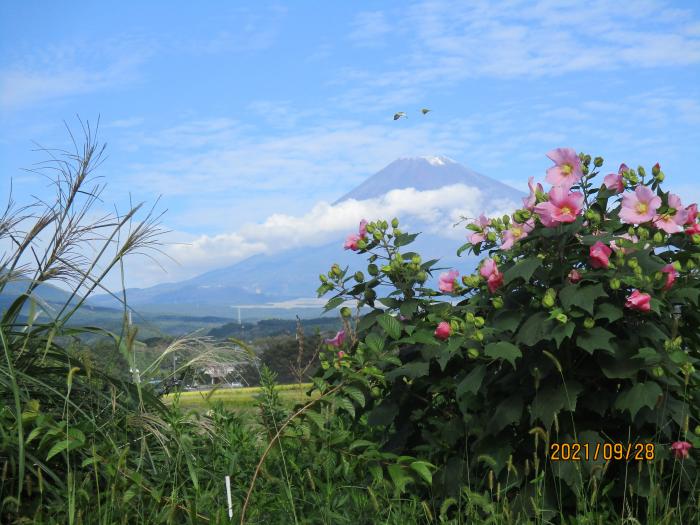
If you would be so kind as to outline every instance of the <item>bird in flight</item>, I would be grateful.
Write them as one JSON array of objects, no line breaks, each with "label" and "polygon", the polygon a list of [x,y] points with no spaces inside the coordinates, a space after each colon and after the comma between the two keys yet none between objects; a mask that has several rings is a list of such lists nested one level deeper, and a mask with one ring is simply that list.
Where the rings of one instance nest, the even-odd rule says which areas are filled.
[{"label": "bird in flight", "polygon": [[[401,118],[407,118],[407,114],[404,112],[398,112],[394,114],[393,119],[395,121],[400,119]],[[426,108],[422,108],[421,111],[422,114],[425,115],[431,111],[430,109]]]}]

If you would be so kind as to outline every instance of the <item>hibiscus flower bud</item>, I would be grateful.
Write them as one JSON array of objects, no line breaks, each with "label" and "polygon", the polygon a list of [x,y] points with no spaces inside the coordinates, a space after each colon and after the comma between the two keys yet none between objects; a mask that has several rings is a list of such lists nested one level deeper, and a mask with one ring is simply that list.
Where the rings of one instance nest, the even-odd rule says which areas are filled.
[{"label": "hibiscus flower bud", "polygon": [[583,175],[588,175],[589,171],[589,166],[584,164],[581,169]]},{"label": "hibiscus flower bud", "polygon": [[366,240],[362,238],[357,241],[357,247],[360,249],[365,249],[367,246],[367,242],[365,241]]},{"label": "hibiscus flower bud", "polygon": [[480,328],[484,326],[485,322],[484,318],[479,316],[480,317],[474,317],[474,320],[473,320],[475,328]]},{"label": "hibiscus flower bud", "polygon": [[327,278],[326,275],[320,273],[319,278],[322,283],[326,283],[327,282]]},{"label": "hibiscus flower bud", "polygon": [[355,280],[359,283],[361,283],[365,280],[365,276],[364,275],[361,271],[357,271],[354,275]]},{"label": "hibiscus flower bud", "polygon": [[420,271],[416,277],[418,281],[422,283],[426,281],[427,279],[427,273],[424,271]]},{"label": "hibiscus flower bud", "polygon": [[479,351],[475,348],[472,347],[467,350],[468,357],[471,359],[475,359],[479,357]]},{"label": "hibiscus flower bud", "polygon": [[368,273],[372,276],[374,276],[378,275],[379,271],[377,265],[375,264],[369,264],[367,268]]},{"label": "hibiscus flower bud", "polygon": [[364,297],[366,302],[372,303],[376,298],[376,293],[373,289],[369,289],[365,291]]},{"label": "hibiscus flower bud", "polygon": [[627,265],[631,268],[633,269],[637,267],[638,267],[638,262],[636,258],[632,258],[627,261]]},{"label": "hibiscus flower bud", "polygon": [[656,377],[660,377],[664,375],[664,373],[665,373],[663,368],[659,366],[652,368],[652,374]]},{"label": "hibiscus flower bud", "polygon": [[664,181],[665,177],[664,173],[662,172],[660,172],[654,177],[656,181],[660,183]]},{"label": "hibiscus flower bud", "polygon": [[589,317],[587,317],[584,321],[584,327],[587,329],[593,328],[595,325],[595,321],[593,318]]},{"label": "hibiscus flower bud", "polygon": [[558,313],[555,318],[559,323],[564,324],[568,321],[568,319],[567,315],[563,313]]},{"label": "hibiscus flower bud", "polygon": [[672,263],[675,270],[680,271],[682,270],[682,266],[680,261],[675,261]]},{"label": "hibiscus flower bud", "polygon": [[496,234],[493,232],[489,232],[486,237],[490,242],[495,242],[497,238]]},{"label": "hibiscus flower bud", "polygon": [[639,227],[637,230],[637,234],[640,240],[647,240],[649,237],[650,233],[648,229],[643,227]]},{"label": "hibiscus flower bud", "polygon": [[549,295],[545,295],[542,300],[542,305],[546,308],[550,308],[554,306],[555,302],[554,298],[553,297]]},{"label": "hibiscus flower bud", "polygon": [[492,304],[495,309],[499,309],[503,307],[503,300],[500,296],[496,296],[491,299]]},{"label": "hibiscus flower bud", "polygon": [[594,158],[594,166],[596,167],[600,167],[603,165],[604,161],[604,160],[602,157],[598,156]]},{"label": "hibiscus flower bud", "polygon": [[610,280],[610,287],[612,290],[616,290],[620,288],[621,284],[620,280],[616,278],[614,278]]},{"label": "hibiscus flower bud", "polygon": [[375,230],[373,234],[373,238],[378,241],[381,240],[382,236],[382,234],[379,230]]},{"label": "hibiscus flower bud", "polygon": [[403,235],[401,234],[403,233],[400,229],[396,228],[393,231],[394,235],[397,236]]},{"label": "hibiscus flower bud", "polygon": [[687,269],[690,270],[696,268],[696,263],[692,260],[688,260],[686,264]]},{"label": "hibiscus flower bud", "polygon": [[652,175],[656,177],[660,172],[660,166],[658,162],[652,167]]},{"label": "hibiscus flower bud", "polygon": [[370,234],[373,234],[375,230],[374,223],[368,223],[365,227],[365,231]]},{"label": "hibiscus flower bud", "polygon": [[421,256],[416,254],[412,257],[412,261],[413,263],[418,265],[421,264],[422,261]]},{"label": "hibiscus flower bud", "polygon": [[394,217],[391,222],[392,228],[398,228],[399,224],[399,222],[398,218]]},{"label": "hibiscus flower bud", "polygon": [[450,323],[443,321],[438,324],[438,326],[434,332],[434,336],[438,339],[445,340],[449,338],[451,334],[451,328]]},{"label": "hibiscus flower bud", "polygon": [[646,172],[644,167],[639,165],[637,171],[642,178],[646,176]]},{"label": "hibiscus flower bud", "polygon": [[510,223],[510,218],[508,215],[504,215],[502,218],[502,220],[505,226],[508,226]]},{"label": "hibiscus flower bud", "polygon": [[375,386],[371,388],[371,396],[374,398],[379,398],[381,395],[381,391],[379,387]]},{"label": "hibiscus flower bud", "polygon": [[591,156],[587,154],[586,154],[582,160],[583,160],[584,165],[589,165],[591,161]]},{"label": "hibiscus flower bud", "polygon": [[483,332],[482,332],[478,330],[473,333],[472,338],[480,342],[482,342],[484,338]]},{"label": "hibiscus flower bud", "polygon": [[693,234],[691,237],[693,244],[700,244],[700,234]]},{"label": "hibiscus flower bud", "polygon": [[664,237],[662,233],[657,231],[654,235],[653,237],[653,241],[658,244],[662,243],[664,241]]},{"label": "hibiscus flower bud", "polygon": [[337,264],[333,264],[331,268],[331,271],[332,275],[336,276],[340,276],[342,273],[342,271],[339,265]]},{"label": "hibiscus flower bud", "polygon": [[352,310],[348,307],[342,307],[340,310],[341,317],[348,318],[352,316]]},{"label": "hibiscus flower bud", "polygon": [[700,425],[697,425],[694,430],[694,433],[699,436],[700,436]]}]

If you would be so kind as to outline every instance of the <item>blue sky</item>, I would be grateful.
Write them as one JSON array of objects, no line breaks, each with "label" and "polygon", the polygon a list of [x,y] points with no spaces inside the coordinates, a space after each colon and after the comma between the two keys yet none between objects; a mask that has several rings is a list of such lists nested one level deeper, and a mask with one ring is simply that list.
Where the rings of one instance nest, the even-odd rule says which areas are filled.
[{"label": "blue sky", "polygon": [[[339,237],[358,220],[354,214],[328,220],[331,202],[399,156],[446,155],[481,173],[522,188],[531,174],[541,178],[549,164],[543,153],[561,145],[604,156],[612,172],[623,161],[631,165],[661,163],[671,187],[688,200],[700,198],[696,172],[700,159],[700,13],[697,2],[635,1],[633,9],[615,0],[594,1],[492,2],[131,2],[0,2],[0,196],[6,195],[12,177],[18,201],[31,194],[48,195],[45,181],[20,170],[44,158],[32,151],[33,141],[56,148],[69,145],[63,122],[76,127],[75,114],[92,121],[101,116],[101,139],[108,143],[109,158],[100,171],[109,186],[105,198],[123,207],[130,196],[152,203],[160,194],[170,243],[169,251],[180,265],[166,263],[167,275],[150,263],[134,265],[129,282],[141,286],[187,277],[265,251]],[[407,111],[409,118],[393,122],[395,111]],[[418,114],[421,106],[434,110],[424,118]]]}]

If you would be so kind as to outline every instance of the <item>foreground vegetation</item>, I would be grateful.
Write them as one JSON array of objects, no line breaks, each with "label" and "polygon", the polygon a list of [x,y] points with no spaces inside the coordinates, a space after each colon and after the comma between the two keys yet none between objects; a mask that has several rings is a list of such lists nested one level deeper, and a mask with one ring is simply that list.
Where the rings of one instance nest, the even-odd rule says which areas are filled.
[{"label": "foreground vegetation", "polygon": [[[441,275],[438,293],[425,284],[437,264],[402,249],[416,237],[400,231],[398,221],[363,223],[345,246],[368,255],[367,275],[336,266],[321,278],[320,294],[333,292],[328,311],[352,297],[372,312],[362,317],[342,307],[342,329],[332,338],[303,347],[303,334],[297,334],[298,358],[291,372],[297,384],[279,387],[277,374],[257,360],[245,343],[193,337],[170,341],[148,362],[137,356],[137,332],[125,316],[119,331],[74,326],[69,321],[110,270],[120,268],[128,254],[157,249],[158,222],[150,214],[138,221],[139,206],[91,222],[102,188],[89,183],[102,151],[88,126],[85,146],[59,156],[54,152],[57,195],[54,203],[37,202],[17,209],[12,202],[0,217],[0,238],[11,247],[0,259],[0,291],[21,279],[26,284],[0,316],[0,523],[134,524],[183,523],[378,523],[481,523],[510,524],[697,523],[700,517],[695,452],[699,442],[698,399],[698,249],[700,233],[695,214],[659,188],[662,176],[620,170],[619,193],[642,185],[657,193],[659,218],[626,227],[624,206],[607,204],[616,194],[608,183],[594,187],[586,155],[560,162],[558,176],[581,173],[565,191],[536,189],[515,216],[471,224],[473,235],[467,250],[491,252],[478,273],[460,281],[454,271]],[[207,364],[231,362],[258,375],[260,388],[180,393],[159,398],[149,383],[178,358],[170,375],[180,378]],[[577,462],[552,460],[550,444],[572,441],[654,443],[654,455],[639,461],[608,458]],[[35,289],[58,279],[74,291],[60,310],[46,308]],[[658,225],[682,212],[689,230],[667,232]],[[96,361],[84,344],[89,334],[92,348],[119,357]],[[125,364],[131,372],[114,374],[109,362]],[[575,190],[583,192],[585,215],[580,209]],[[302,394],[298,383],[310,376]],[[230,504],[224,480],[230,479]]]}]

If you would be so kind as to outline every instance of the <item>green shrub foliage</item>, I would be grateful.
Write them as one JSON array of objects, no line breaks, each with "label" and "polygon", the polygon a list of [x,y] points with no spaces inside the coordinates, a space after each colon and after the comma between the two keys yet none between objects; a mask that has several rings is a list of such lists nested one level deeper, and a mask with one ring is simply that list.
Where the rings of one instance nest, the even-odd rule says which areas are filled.
[{"label": "green shrub foliage", "polygon": [[[439,468],[432,477],[434,493],[448,497],[464,485],[518,496],[526,508],[534,496],[580,506],[582,486],[594,500],[597,493],[620,502],[629,486],[644,500],[666,497],[670,491],[682,498],[695,492],[696,449],[700,446],[698,373],[695,369],[700,343],[699,280],[700,234],[695,205],[683,207],[680,198],[662,189],[663,173],[657,164],[650,172],[625,166],[601,179],[602,160],[561,148],[548,154],[556,164],[548,170],[549,192],[530,181],[531,193],[514,215],[468,222],[469,242],[458,250],[485,257],[476,272],[459,278],[455,270],[441,274],[438,292],[425,283],[445,269],[406,248],[417,236],[400,231],[398,220],[363,222],[345,246],[369,257],[366,272],[351,272],[336,265],[321,279],[319,295],[334,293],[326,308],[336,308],[348,299],[372,310],[358,321],[356,337],[331,341],[316,384],[360,384],[368,402],[356,406],[355,421],[366,421],[381,432],[374,434],[382,450],[424,458]],[[560,443],[579,444],[581,461],[554,461],[552,454]],[[531,479],[538,479],[549,495],[533,494]]]}]

